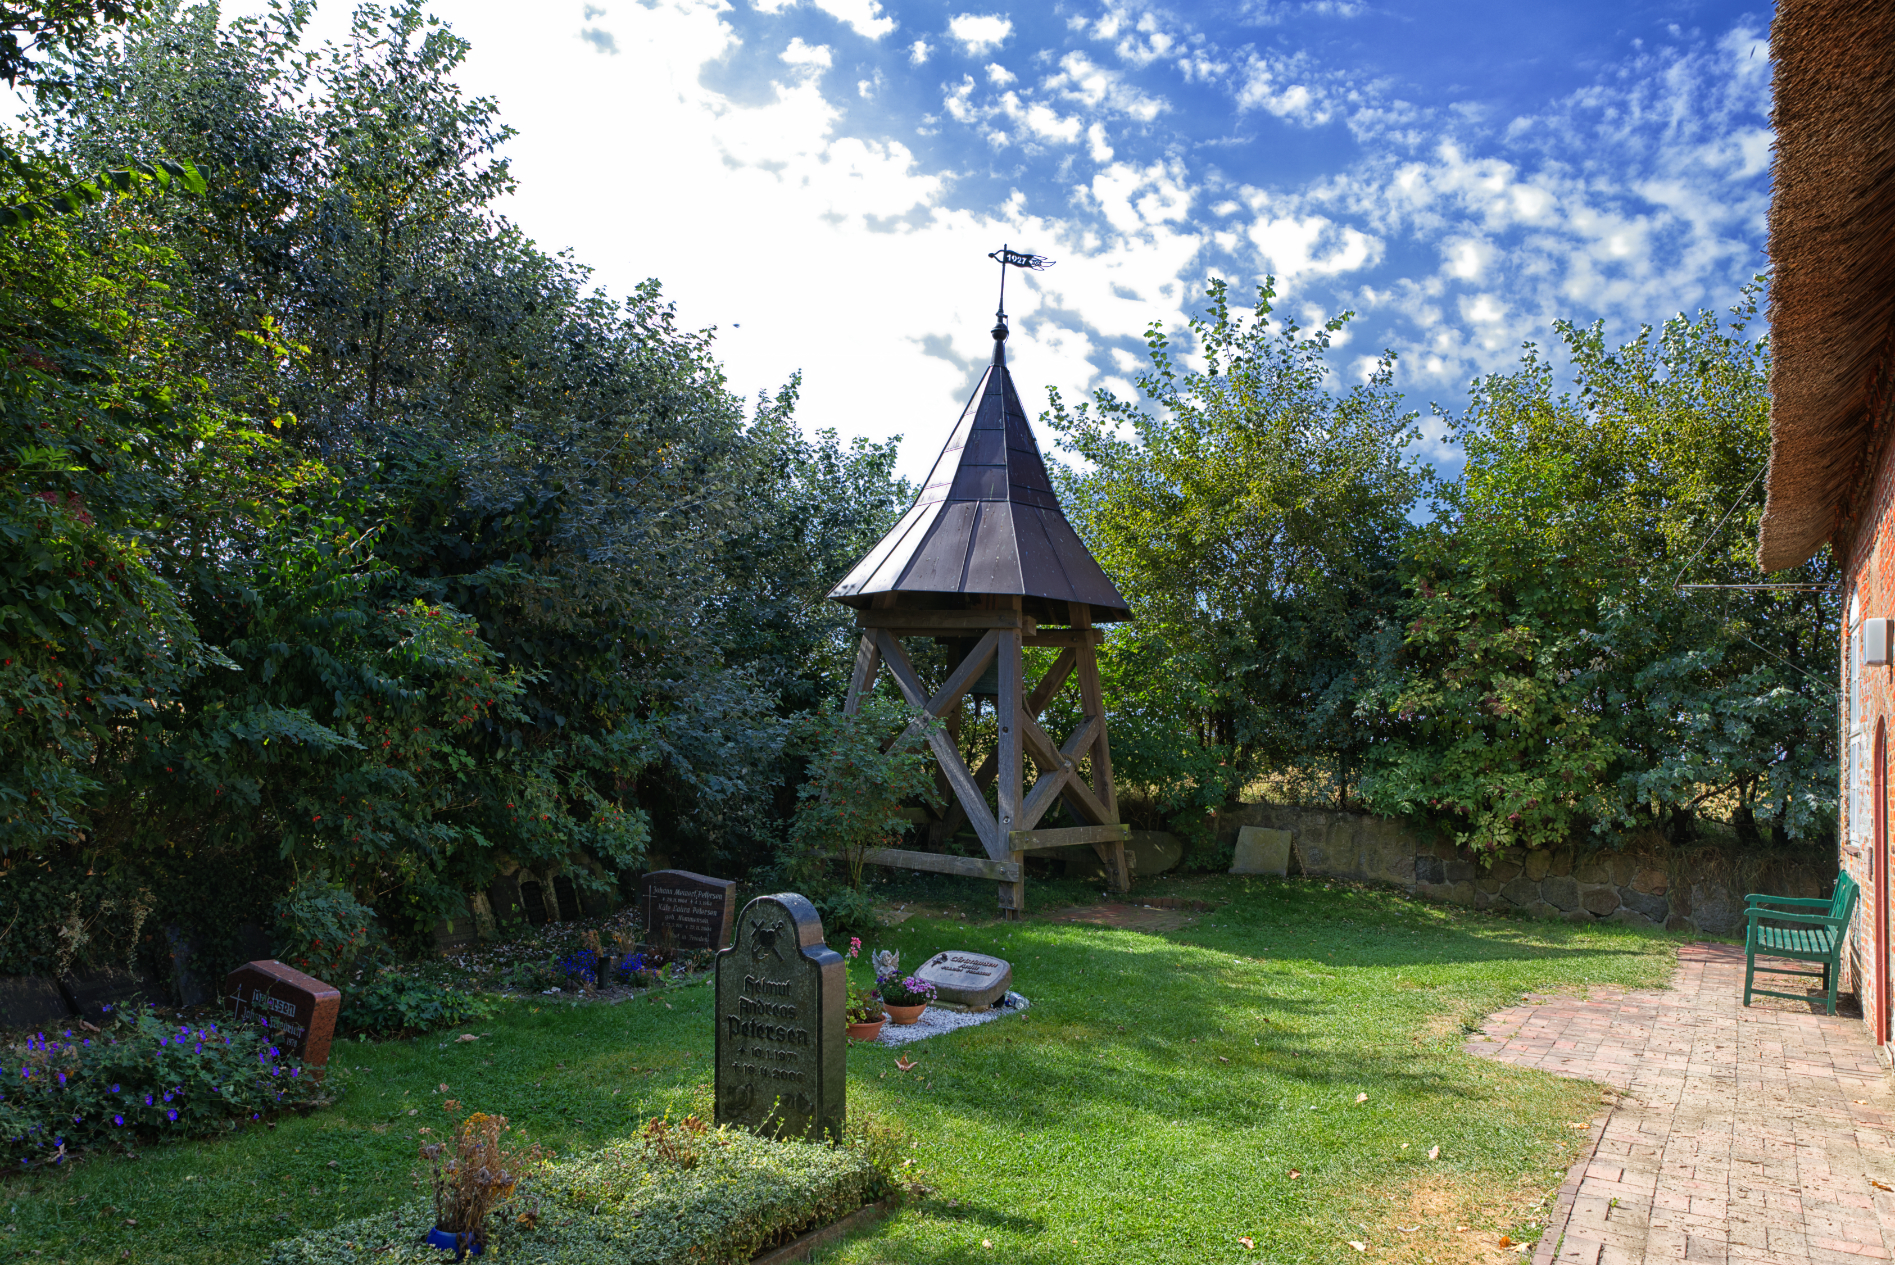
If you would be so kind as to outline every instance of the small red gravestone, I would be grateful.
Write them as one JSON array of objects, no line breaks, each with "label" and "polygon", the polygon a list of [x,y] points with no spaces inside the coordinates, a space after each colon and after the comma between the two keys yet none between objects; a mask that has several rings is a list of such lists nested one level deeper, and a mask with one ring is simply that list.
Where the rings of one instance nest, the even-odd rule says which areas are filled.
[{"label": "small red gravestone", "polygon": [[316,1070],[326,1065],[341,998],[339,989],[273,959],[248,962],[226,976],[223,993],[239,1021],[255,1018],[268,1019],[270,1029],[279,1035],[278,1046]]}]

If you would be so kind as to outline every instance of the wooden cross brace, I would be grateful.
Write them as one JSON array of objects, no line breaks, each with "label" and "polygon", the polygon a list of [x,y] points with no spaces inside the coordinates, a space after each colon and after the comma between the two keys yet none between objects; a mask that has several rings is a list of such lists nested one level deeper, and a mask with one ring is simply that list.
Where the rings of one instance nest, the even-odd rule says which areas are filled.
[{"label": "wooden cross brace", "polygon": [[[1032,623],[1011,612],[994,612],[974,648],[932,694],[923,685],[901,640],[904,635],[938,635],[928,612],[874,611],[874,626],[863,628],[845,709],[853,715],[885,665],[904,698],[927,718],[947,719],[990,664],[998,660],[997,748],[975,772],[968,769],[948,726],[928,726],[927,741],[955,802],[948,826],[969,822],[991,861],[1018,865],[1026,850],[1090,842],[1106,862],[1116,888],[1130,890],[1123,845],[1126,832],[1119,820],[1089,611],[1074,605],[1072,633],[1035,634]],[[1056,743],[1039,721],[1054,696],[1075,676],[1081,694],[1082,720],[1063,744]],[[1063,645],[1060,655],[1028,695],[1022,686],[1022,647],[1029,643]],[[1085,825],[1075,830],[1037,830],[1037,825],[1060,798]],[[1000,888],[1002,909],[1017,916],[1024,906],[1024,876]],[[926,722],[922,717],[888,741],[890,747],[914,735]],[[1039,772],[1030,790],[1023,785],[1024,761],[1029,758]],[[995,782],[997,811],[988,807],[984,790]],[[957,632],[974,612],[955,612]],[[1090,757],[1091,778],[1083,777],[1080,765]]]}]

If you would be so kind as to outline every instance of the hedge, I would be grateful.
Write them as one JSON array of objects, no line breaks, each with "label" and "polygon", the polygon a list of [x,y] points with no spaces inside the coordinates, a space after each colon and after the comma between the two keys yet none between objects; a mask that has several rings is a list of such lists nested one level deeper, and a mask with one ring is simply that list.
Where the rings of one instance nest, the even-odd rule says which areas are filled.
[{"label": "hedge", "polygon": [[[708,1135],[694,1166],[683,1168],[656,1160],[637,1136],[554,1164],[490,1219],[488,1257],[540,1265],[741,1265],[764,1249],[836,1220],[897,1190],[894,1174],[899,1143],[892,1134],[871,1124],[842,1145],[769,1140],[726,1127]],[[432,1203],[420,1201],[274,1243],[263,1265],[439,1265],[447,1256],[421,1242],[433,1222]],[[521,1223],[523,1206],[535,1210],[532,1226]]]}]

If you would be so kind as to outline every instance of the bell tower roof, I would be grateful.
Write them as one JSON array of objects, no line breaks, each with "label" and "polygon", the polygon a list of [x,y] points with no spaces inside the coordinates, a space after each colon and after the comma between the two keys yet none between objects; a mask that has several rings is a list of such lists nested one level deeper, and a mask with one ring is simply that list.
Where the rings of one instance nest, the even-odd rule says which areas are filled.
[{"label": "bell tower roof", "polygon": [[976,599],[992,596],[1021,596],[1025,611],[1045,623],[1068,624],[1068,603],[1086,603],[1093,623],[1129,620],[1128,605],[1066,520],[1006,364],[1007,319],[1001,313],[993,330],[993,358],[943,447],[916,500],[896,526],[854,566],[828,597],[854,608],[868,608],[877,595],[898,594],[894,606],[952,610],[977,605]]}]

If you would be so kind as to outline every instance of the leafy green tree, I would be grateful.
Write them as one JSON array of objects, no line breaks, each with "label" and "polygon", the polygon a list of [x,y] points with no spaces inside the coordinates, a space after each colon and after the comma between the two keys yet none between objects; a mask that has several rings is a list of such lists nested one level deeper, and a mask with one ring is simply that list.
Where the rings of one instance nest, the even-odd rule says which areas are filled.
[{"label": "leafy green tree", "polygon": [[[1062,473],[1062,494],[1079,530],[1132,604],[1137,624],[1110,637],[1104,656],[1107,678],[1155,683],[1132,691],[1136,705],[1114,711],[1114,748],[1126,750],[1123,780],[1222,798],[1262,769],[1319,765],[1345,801],[1370,735],[1352,714],[1360,677],[1358,647],[1399,598],[1401,557],[1410,512],[1426,484],[1423,469],[1405,453],[1416,432],[1392,380],[1394,355],[1385,353],[1361,383],[1333,389],[1328,354],[1346,314],[1308,332],[1289,319],[1271,319],[1275,288],[1263,285],[1250,320],[1231,310],[1225,282],[1212,281],[1207,316],[1190,321],[1191,347],[1205,367],[1191,369],[1156,324],[1147,334],[1152,366],[1137,378],[1142,403],[1104,392],[1070,410],[1055,392],[1046,419],[1085,466]],[[1217,760],[1180,748],[1181,731]]]},{"label": "leafy green tree", "polygon": [[[1680,583],[1755,584],[1751,550],[1762,509],[1761,473],[1768,454],[1767,343],[1747,333],[1756,308],[1749,293],[1727,326],[1712,314],[1676,318],[1615,349],[1598,326],[1557,326],[1577,390],[1560,391],[1554,364],[1529,346],[1518,369],[1477,381],[1467,410],[1444,419],[1468,458],[1463,481],[1442,491],[1436,522],[1420,536],[1399,646],[1388,645],[1385,673],[1364,696],[1365,711],[1396,726],[1376,751],[1363,796],[1375,808],[1421,819],[1473,847],[1547,846],[1593,829],[1609,836],[1646,828],[1684,840],[1707,815],[1721,818],[1754,843],[1766,827],[1781,841],[1822,837],[1834,822],[1834,597],[1819,588],[1680,590]],[[1826,554],[1778,582],[1823,586],[1835,578]]]}]

